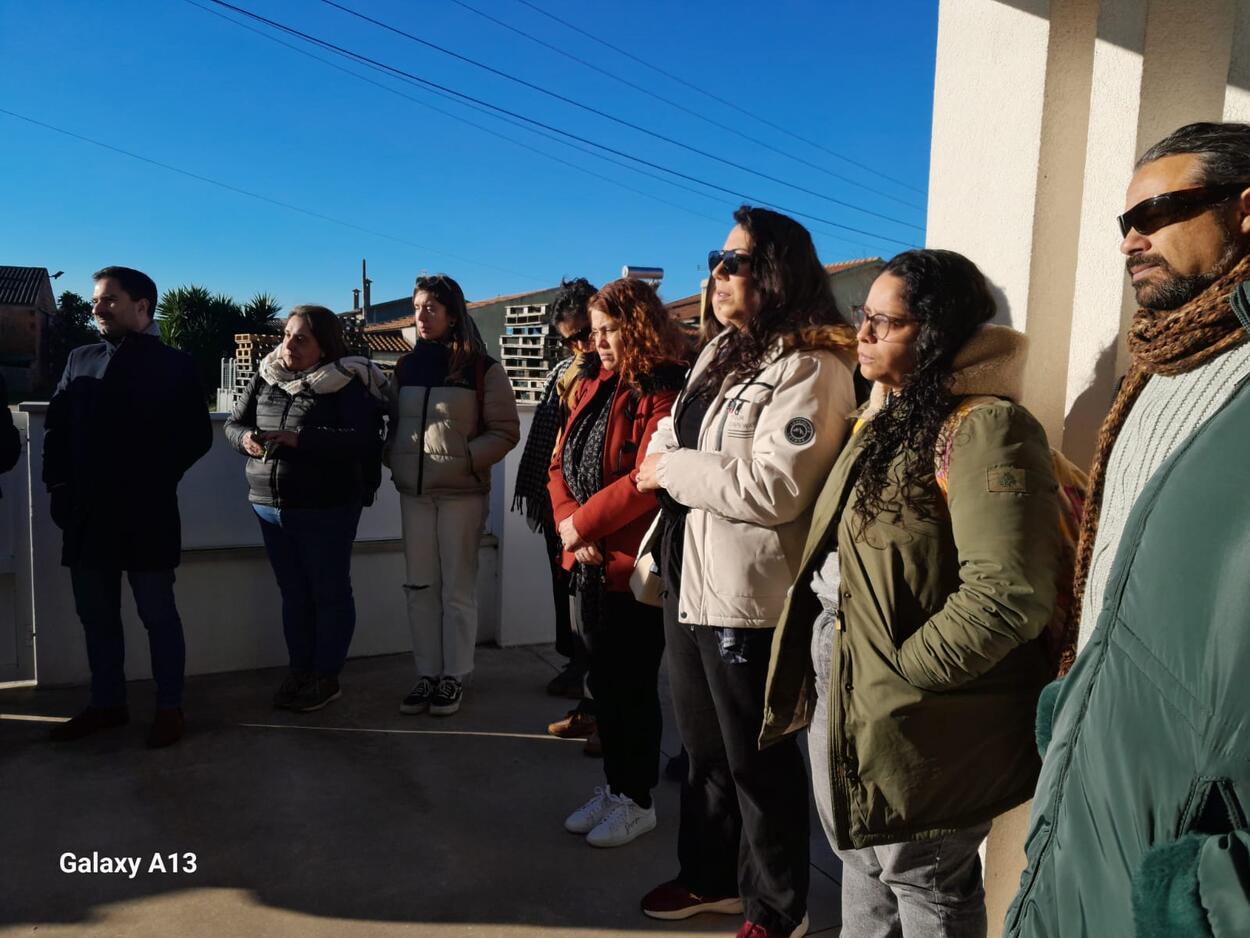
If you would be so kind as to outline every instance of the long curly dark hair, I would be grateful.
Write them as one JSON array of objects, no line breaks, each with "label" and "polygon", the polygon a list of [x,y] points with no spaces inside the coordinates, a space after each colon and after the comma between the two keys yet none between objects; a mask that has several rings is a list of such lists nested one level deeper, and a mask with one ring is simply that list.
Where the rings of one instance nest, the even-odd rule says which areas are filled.
[{"label": "long curly dark hair", "polygon": [[767,209],[742,205],[734,214],[734,221],[747,232],[751,240],[750,274],[760,302],[759,309],[742,327],[728,329],[706,373],[710,386],[717,387],[727,377],[743,377],[761,368],[771,348],[778,338],[790,339],[799,345],[804,334],[827,326],[848,326],[848,322],[837,307],[827,272],[819,259],[810,234],[804,226],[789,217]]},{"label": "long curly dark hair", "polygon": [[[880,275],[900,278],[907,315],[920,324],[914,344],[914,367],[900,390],[889,395],[882,409],[863,427],[864,441],[858,464],[856,536],[862,539],[870,523],[884,513],[898,514],[905,506],[923,518],[935,518],[934,487],[927,484],[934,476],[934,450],[942,425],[956,403],[950,391],[955,355],[981,325],[993,318],[997,307],[984,275],[971,260],[951,250],[907,250],[888,261]],[[900,452],[904,456],[899,470],[891,471]],[[887,489],[894,486],[898,498],[887,498]]]}]

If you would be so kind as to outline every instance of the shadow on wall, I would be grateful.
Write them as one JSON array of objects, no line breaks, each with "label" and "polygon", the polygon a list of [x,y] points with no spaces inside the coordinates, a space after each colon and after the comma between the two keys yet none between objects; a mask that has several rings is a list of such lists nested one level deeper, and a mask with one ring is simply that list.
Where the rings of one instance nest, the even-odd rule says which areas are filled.
[{"label": "shadow on wall", "polygon": [[1114,398],[1120,379],[1115,373],[1118,338],[1102,350],[1096,364],[1093,379],[1084,392],[1074,401],[1065,418],[1062,451],[1077,465],[1087,469],[1091,465],[1101,426]]}]

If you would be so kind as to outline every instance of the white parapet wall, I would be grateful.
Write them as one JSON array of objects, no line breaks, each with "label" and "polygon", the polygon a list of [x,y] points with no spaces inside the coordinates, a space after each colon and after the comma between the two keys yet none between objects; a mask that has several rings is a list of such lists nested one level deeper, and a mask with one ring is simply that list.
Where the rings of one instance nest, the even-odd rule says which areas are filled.
[{"label": "white parapet wall", "polygon": [[[214,448],[190,470],[180,487],[184,551],[175,589],[187,639],[189,675],[285,665],[279,597],[254,514],[248,505],[242,457],[227,445],[222,429],[226,415],[214,414]],[[67,568],[60,565],[61,534],[49,518],[47,497],[41,482],[41,443],[46,404],[23,404],[16,420],[25,433],[23,458],[12,472],[0,477],[5,496],[0,502],[0,681],[33,680],[46,685],[80,685],[89,679],[81,628],[74,607]],[[553,601],[542,536],[529,531],[520,513],[508,512],[521,446],[493,470],[490,511],[481,546],[479,576],[479,640],[511,645],[552,641],[554,637]],[[409,651],[410,645],[403,590],[404,574],[398,494],[385,480],[374,505],[363,512],[354,551],[352,573],[358,620],[351,650],[352,657]],[[134,680],[150,677],[146,638],[127,588],[122,590],[127,646],[127,677]],[[523,429],[527,431],[532,408],[523,408]]]}]

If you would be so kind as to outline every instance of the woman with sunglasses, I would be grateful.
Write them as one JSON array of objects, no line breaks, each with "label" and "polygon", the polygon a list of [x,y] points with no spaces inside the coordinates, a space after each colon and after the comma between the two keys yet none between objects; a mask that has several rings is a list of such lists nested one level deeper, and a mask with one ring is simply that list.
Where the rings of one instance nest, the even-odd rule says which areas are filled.
[{"label": "woman with sunglasses", "polygon": [[857,335],[862,374],[875,382],[870,402],[856,415],[853,434],[820,495],[801,565],[775,642],[762,745],[781,744],[810,720],[809,749],[818,814],[842,865],[842,925],[845,935],[961,938],[986,935],[987,922],[978,849],[995,817],[1030,798],[1040,767],[1033,736],[1033,714],[1040,689],[1054,673],[1040,637],[1054,612],[1060,544],[1059,512],[1052,458],[1043,428],[1018,402],[1023,376],[1024,336],[1005,327],[987,325],[996,308],[984,277],[973,263],[955,252],[919,249],[892,258],[870,289]]},{"label": "woman with sunglasses", "polygon": [[723,249],[708,255],[714,312],[727,325],[700,353],[670,419],[661,424],[639,476],[640,489],[659,489],[665,521],[660,553],[665,588],[664,616],[675,717],[690,760],[682,790],[678,877],[653,889],[641,902],[644,913],[658,919],[682,919],[707,911],[747,915],[742,934],[777,937],[805,934],[809,870],[807,771],[794,738],[762,752],[757,748],[773,632],[797,567],[816,496],[843,443],[846,416],[854,409],[852,331],[837,310],[828,279],[806,229],[788,217],[764,209],[740,207]]},{"label": "woman with sunglasses", "polygon": [[585,697],[586,651],[579,635],[572,629],[569,605],[569,576],[561,564],[562,545],[555,524],[547,486],[549,468],[557,440],[569,413],[568,403],[577,386],[583,360],[594,355],[587,304],[597,291],[584,277],[563,282],[549,306],[548,328],[556,334],[568,355],[557,362],[545,379],[543,392],[533,414],[522,457],[518,464],[512,509],[524,512],[530,529],[543,534],[551,567],[555,618],[555,644],[557,653],[568,659],[567,665],[546,684],[549,695],[578,699],[578,706],[547,727],[550,734],[562,738],[588,738],[592,738],[596,727],[591,699]]},{"label": "woman with sunglasses", "polygon": [[405,591],[417,681],[400,706],[401,713],[448,716],[460,709],[465,681],[473,671],[477,626],[476,586],[480,537],[486,514],[492,466],[504,458],[519,440],[519,419],[513,389],[503,366],[489,357],[457,282],[442,274],[416,279],[413,300],[418,341],[413,350],[398,361],[392,378],[393,404],[387,448],[388,465],[400,494],[406,569]]},{"label": "woman with sunglasses", "polygon": [[588,683],[594,702],[604,761],[605,785],[565,820],[565,828],[598,847],[618,847],[655,828],[657,818],[650,793],[658,781],[661,729],[657,676],[665,641],[661,609],[638,602],[629,588],[636,551],[658,508],[655,494],[640,492],[636,484],[637,467],[660,421],[667,416],[684,377],[687,343],[653,288],[640,280],[622,279],[606,285],[590,301],[591,330],[597,356],[581,363],[581,381],[550,466],[549,492],[563,547],[563,567],[571,572],[578,609],[577,626],[589,653]]}]

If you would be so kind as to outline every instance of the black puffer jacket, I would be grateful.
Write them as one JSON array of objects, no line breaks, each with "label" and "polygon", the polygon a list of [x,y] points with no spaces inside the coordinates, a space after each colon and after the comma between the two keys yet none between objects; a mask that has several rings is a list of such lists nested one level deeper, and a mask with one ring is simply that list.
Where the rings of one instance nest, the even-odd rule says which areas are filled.
[{"label": "black puffer jacket", "polygon": [[[379,417],[383,407],[357,379],[335,393],[317,395],[305,390],[293,396],[277,386],[270,384],[257,374],[237,402],[224,429],[230,444],[249,458],[246,467],[250,503],[281,508],[334,508],[366,497],[364,465],[379,447]],[[298,447],[272,446],[267,460],[250,456],[243,447],[243,437],[250,431],[292,430],[298,433]]]}]

